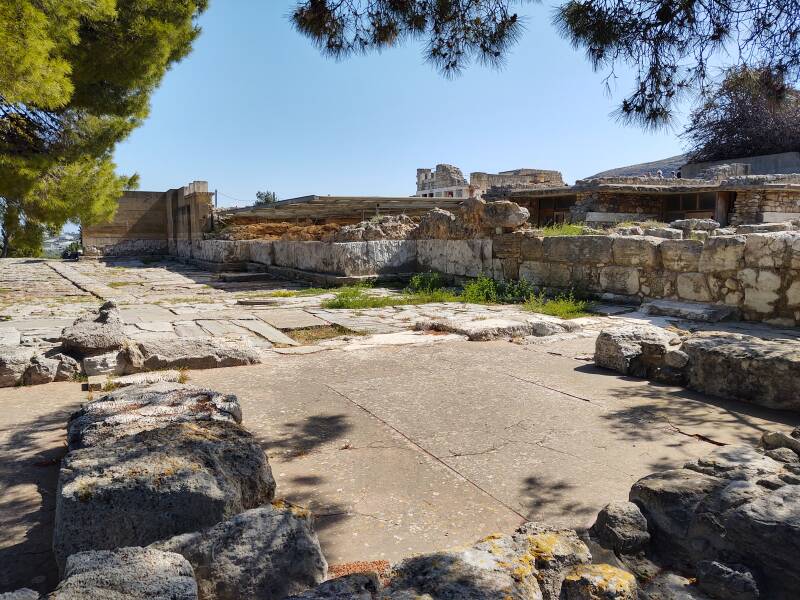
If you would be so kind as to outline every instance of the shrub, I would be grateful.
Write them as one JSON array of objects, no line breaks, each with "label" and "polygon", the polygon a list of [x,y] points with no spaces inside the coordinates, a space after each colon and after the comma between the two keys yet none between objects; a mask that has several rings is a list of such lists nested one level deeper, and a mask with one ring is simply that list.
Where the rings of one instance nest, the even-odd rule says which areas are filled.
[{"label": "shrub", "polygon": [[407,291],[411,293],[424,292],[431,292],[442,289],[444,286],[444,281],[440,273],[436,272],[428,272],[426,273],[418,273],[412,276],[408,286]]},{"label": "shrub", "polygon": [[562,223],[560,224],[548,226],[540,230],[540,235],[547,237],[552,236],[575,236],[582,235],[585,228],[581,225],[566,223]]},{"label": "shrub", "polygon": [[463,289],[462,296],[463,301],[469,303],[485,304],[490,303],[497,303],[499,299],[497,284],[494,280],[481,274],[477,279],[472,280],[465,284]]},{"label": "shrub", "polygon": [[535,294],[531,294],[525,303],[524,308],[529,311],[558,317],[565,319],[570,319],[580,317],[586,315],[589,302],[585,300],[576,299],[574,292],[572,291],[566,294],[561,294],[552,298],[547,298],[543,293]]}]

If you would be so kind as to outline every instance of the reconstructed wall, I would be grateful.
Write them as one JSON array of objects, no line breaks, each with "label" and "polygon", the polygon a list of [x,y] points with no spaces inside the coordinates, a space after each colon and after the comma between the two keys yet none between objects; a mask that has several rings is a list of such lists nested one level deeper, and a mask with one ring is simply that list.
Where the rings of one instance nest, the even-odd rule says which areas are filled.
[{"label": "reconstructed wall", "polygon": [[642,193],[638,194],[625,194],[610,192],[590,191],[578,193],[576,202],[570,209],[572,221],[577,222],[583,221],[599,223],[612,223],[624,220],[645,220],[651,218],[659,218],[662,211],[662,195]]},{"label": "reconstructed wall", "polygon": [[515,232],[496,236],[492,239],[456,240],[394,240],[340,243],[285,241],[260,241],[230,242],[218,240],[196,241],[194,245],[198,255],[209,261],[247,261],[266,265],[340,276],[362,276],[420,271],[436,271],[459,277],[473,277],[483,274],[499,279],[523,278],[542,288],[571,289],[597,294],[609,293],[637,300],[661,298],[722,304],[737,308],[745,319],[795,325],[800,323],[800,232],[783,232],[713,237],[704,242],[697,240],[671,240],[642,236],[567,236],[539,237],[530,232]]},{"label": "reconstructed wall", "polygon": [[800,219],[800,192],[796,192],[784,190],[776,191],[748,191],[736,191],[736,199],[731,220],[731,224],[735,225],[748,223],[767,222],[780,222],[795,219]]},{"label": "reconstructed wall", "polygon": [[113,219],[110,223],[84,228],[82,232],[83,245],[86,255],[167,254],[167,233],[166,229],[167,205],[163,192],[128,191],[120,198],[117,210]]}]

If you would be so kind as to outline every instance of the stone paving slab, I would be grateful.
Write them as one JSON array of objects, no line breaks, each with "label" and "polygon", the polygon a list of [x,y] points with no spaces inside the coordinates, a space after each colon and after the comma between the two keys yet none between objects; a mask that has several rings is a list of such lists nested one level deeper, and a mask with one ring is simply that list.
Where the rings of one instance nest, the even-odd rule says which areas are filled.
[{"label": "stone paving slab", "polygon": [[257,310],[252,313],[260,319],[276,328],[288,330],[322,326],[328,325],[328,322],[314,315],[302,310],[294,309],[276,309],[272,310]]},{"label": "stone paving slab", "polygon": [[290,346],[298,346],[297,342],[269,324],[254,320],[237,320],[233,322],[238,326],[257,334],[272,343]]}]

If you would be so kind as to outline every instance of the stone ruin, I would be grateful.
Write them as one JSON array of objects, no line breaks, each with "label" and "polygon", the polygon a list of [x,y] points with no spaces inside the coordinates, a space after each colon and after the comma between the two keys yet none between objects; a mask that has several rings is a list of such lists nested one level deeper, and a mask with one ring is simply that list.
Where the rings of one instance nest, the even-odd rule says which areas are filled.
[{"label": "stone ruin", "polygon": [[[53,545],[62,580],[50,600],[84,599],[246,600],[409,600],[414,598],[480,600],[632,600],[639,599],[740,600],[790,600],[800,595],[797,558],[800,552],[800,427],[790,435],[766,431],[759,447],[723,446],[681,468],[645,476],[632,486],[628,502],[609,503],[586,533],[530,522],[510,534],[493,534],[466,548],[415,556],[398,562],[382,573],[362,572],[326,581],[328,566],[315,533],[313,515],[278,498],[268,459],[244,425],[238,398],[178,383],[125,386],[95,399],[70,417],[67,427],[67,451],[59,473]],[[20,590],[0,598],[39,598],[35,592]],[[598,341],[598,361],[606,361],[604,351]]]}]

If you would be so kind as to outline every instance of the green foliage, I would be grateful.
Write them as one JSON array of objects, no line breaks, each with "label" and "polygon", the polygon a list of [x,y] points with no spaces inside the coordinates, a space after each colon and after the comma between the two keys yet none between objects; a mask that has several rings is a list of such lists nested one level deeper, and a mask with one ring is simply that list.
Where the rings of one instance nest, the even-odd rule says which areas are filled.
[{"label": "green foliage", "polygon": [[586,316],[589,302],[585,300],[577,299],[572,291],[568,293],[559,295],[553,298],[548,298],[541,294],[531,294],[524,304],[524,308],[529,311],[553,316],[565,319],[571,319],[579,317]]},{"label": "green foliage", "polygon": [[458,295],[443,289],[417,292],[406,292],[400,295],[382,296],[371,294],[365,286],[347,286],[339,289],[334,298],[322,302],[322,307],[332,309],[361,309],[408,305],[416,305],[441,302],[456,302],[461,299]]},{"label": "green foliage", "polygon": [[720,84],[714,87],[704,102],[691,115],[690,122],[682,136],[687,143],[690,156],[693,161],[708,161],[723,160],[745,156],[775,154],[800,150],[800,92],[788,85],[785,72],[774,72],[767,69],[738,68],[729,70]]},{"label": "green foliage", "polygon": [[550,236],[573,236],[582,235],[584,230],[583,226],[569,223],[562,223],[560,224],[548,226],[540,230],[540,235],[547,237]]},{"label": "green foliage", "polygon": [[464,302],[480,304],[508,304],[522,302],[534,292],[534,287],[526,279],[499,282],[482,275],[477,278],[466,283],[461,296]]},{"label": "green foliage", "polygon": [[278,201],[278,197],[276,193],[271,191],[258,191],[256,194],[257,201],[256,199],[255,205],[259,206],[270,205],[276,204]]},{"label": "green foliage", "polygon": [[466,283],[463,288],[462,297],[463,301],[469,303],[484,304],[497,303],[499,299],[497,284],[494,280],[483,275]]},{"label": "green foliage", "polygon": [[188,53],[199,31],[193,20],[207,6],[207,0],[57,0],[0,0],[0,209],[4,230],[4,254],[27,252],[44,229],[56,230],[68,220],[86,225],[109,219],[123,187],[135,185],[131,178],[116,176],[111,156],[115,144],[126,137],[147,116],[150,96],[169,67]]},{"label": "green foliage", "polygon": [[427,272],[425,273],[418,273],[413,275],[410,280],[407,290],[410,293],[426,292],[427,293],[442,289],[444,286],[444,281],[440,273],[436,272]]}]

